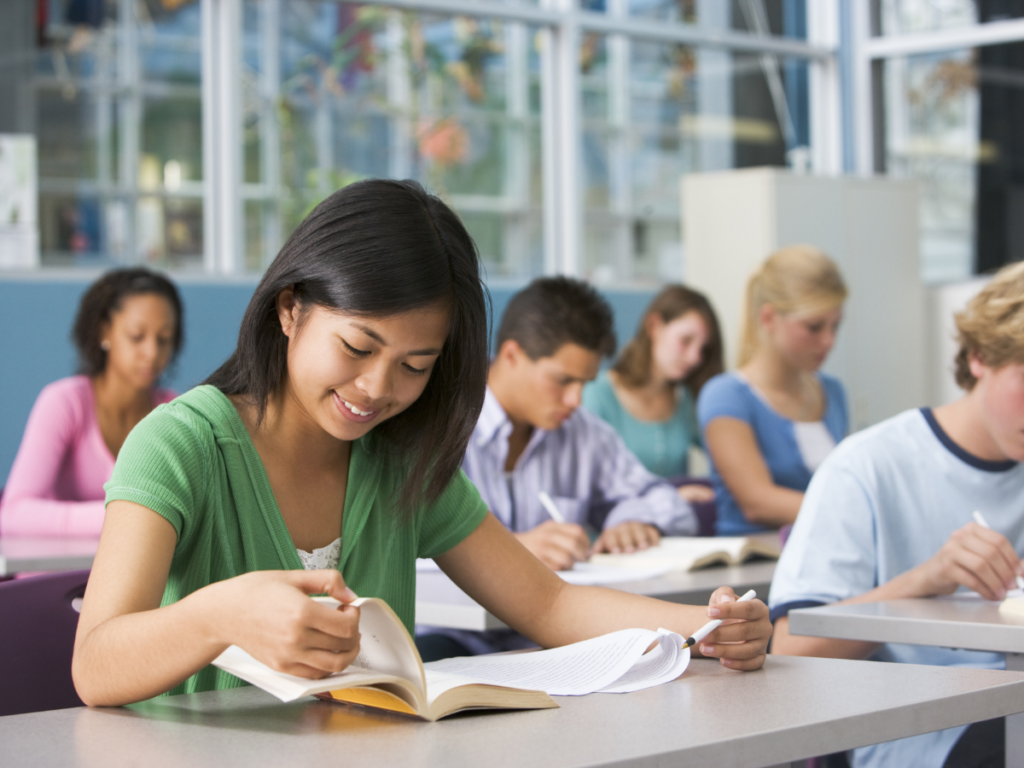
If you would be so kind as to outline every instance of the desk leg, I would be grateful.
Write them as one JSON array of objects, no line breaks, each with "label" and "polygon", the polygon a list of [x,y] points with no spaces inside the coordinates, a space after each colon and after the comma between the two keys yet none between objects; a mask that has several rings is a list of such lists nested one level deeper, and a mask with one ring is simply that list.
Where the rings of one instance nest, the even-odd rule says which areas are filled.
[{"label": "desk leg", "polygon": [[[1006,717],[1006,768],[1024,768],[1024,713]],[[1005,653],[1006,663],[1006,669],[1010,671],[1024,671],[1024,654],[1020,653]]]}]

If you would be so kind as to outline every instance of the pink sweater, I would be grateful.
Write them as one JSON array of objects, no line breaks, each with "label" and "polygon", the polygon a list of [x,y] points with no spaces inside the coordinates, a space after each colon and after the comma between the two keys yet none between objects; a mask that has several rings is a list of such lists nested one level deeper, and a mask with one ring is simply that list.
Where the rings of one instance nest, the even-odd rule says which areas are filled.
[{"label": "pink sweater", "polygon": [[[48,384],[40,393],[29,417],[20,447],[10,472],[0,505],[0,536],[75,537],[99,537],[103,523],[105,493],[102,486],[111,476],[115,460],[105,443],[97,419],[91,381],[86,376],[74,376]],[[163,404],[173,399],[176,393],[158,388],[154,393],[154,404]]]}]

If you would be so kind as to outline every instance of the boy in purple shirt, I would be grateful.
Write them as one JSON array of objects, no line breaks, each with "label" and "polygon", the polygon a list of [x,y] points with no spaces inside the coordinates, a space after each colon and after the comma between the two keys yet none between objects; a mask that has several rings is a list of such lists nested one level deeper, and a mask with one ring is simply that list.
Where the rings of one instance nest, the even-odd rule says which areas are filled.
[{"label": "boy in purple shirt", "polygon": [[[662,535],[694,535],[698,529],[697,517],[669,483],[647,471],[610,425],[580,407],[583,386],[596,377],[602,359],[614,353],[616,343],[611,308],[589,284],[565,277],[539,278],[511,299],[499,326],[497,354],[489,371],[486,399],[463,461],[463,468],[494,515],[513,532],[530,551],[555,571],[568,569],[594,552],[630,552],[656,544]],[[517,647],[524,638],[508,631],[478,633],[444,630],[442,635],[458,644],[436,649],[421,636],[419,647],[430,656],[488,652]],[[551,498],[565,522],[555,521],[539,498],[542,491]],[[588,528],[598,537],[591,545]]]}]

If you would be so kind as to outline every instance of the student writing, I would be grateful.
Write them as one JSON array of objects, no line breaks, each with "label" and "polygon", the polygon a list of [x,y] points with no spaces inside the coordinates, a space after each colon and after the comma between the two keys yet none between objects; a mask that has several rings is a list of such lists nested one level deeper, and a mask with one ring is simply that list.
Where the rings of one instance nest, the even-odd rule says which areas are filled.
[{"label": "student writing", "polygon": [[[744,621],[724,625],[701,646],[731,669],[760,667],[771,628],[762,602],[737,603],[728,588],[717,591],[710,608],[674,605],[612,591],[567,585],[526,550],[491,514],[458,467],[484,398],[487,366],[485,301],[475,246],[451,209],[412,182],[373,180],[349,185],[322,202],[293,233],[257,287],[244,317],[235,353],[208,381],[142,420],[126,441],[107,489],[107,515],[78,627],[72,670],[77,690],[88,705],[117,705],[161,694],[238,686],[240,681],[208,664],[233,643],[276,670],[313,678],[344,669],[359,653],[358,607],[329,608],[307,598],[322,591],[347,604],[358,595],[384,598],[410,630],[414,622],[415,557],[434,557],[449,576],[481,604],[542,646],[556,646],[629,626],[676,628],[689,635],[712,614]],[[299,554],[330,547],[341,536],[337,562],[332,569],[303,570]]]},{"label": "student writing", "polygon": [[[669,479],[689,474],[689,449],[702,443],[696,419],[696,399],[705,382],[723,371],[721,338],[717,319],[708,301],[702,294],[680,285],[671,285],[662,289],[647,308],[634,337],[626,346],[610,369],[584,388],[583,406],[610,424],[649,471]],[[713,491],[702,485],[689,484],[679,487],[679,494],[691,501],[706,501],[713,498]]]},{"label": "student writing", "polygon": [[[612,354],[615,344],[611,307],[590,285],[567,277],[539,278],[512,298],[500,321],[497,353],[490,367],[484,406],[466,451],[463,467],[494,515],[509,528],[525,547],[553,570],[567,569],[593,551],[626,552],[656,544],[662,533],[680,535],[696,533],[697,521],[691,508],[666,481],[648,472],[609,425],[580,407],[584,385],[596,376],[602,357]],[[419,638],[420,647],[429,655],[481,653],[521,647],[526,640],[518,634],[504,630],[482,633],[445,629],[430,631],[455,643],[445,650],[436,639]],[[542,500],[545,492],[563,520],[554,519]],[[587,529],[598,535],[592,548]]]},{"label": "student writing", "polygon": [[807,246],[792,246],[774,253],[748,281],[738,371],[718,375],[704,386],[697,404],[698,418],[712,465],[720,535],[746,535],[790,524],[795,520],[805,490],[814,470],[849,430],[845,393],[839,380],[818,371],[834,344],[847,289],[835,264],[822,253]]},{"label": "student writing", "polygon": [[0,536],[99,537],[104,517],[104,483],[109,479],[120,448],[131,429],[157,405],[173,400],[174,393],[157,385],[162,374],[178,354],[183,343],[181,302],[175,286],[165,277],[142,268],[108,271],[84,293],[71,334],[79,355],[79,374],[51,383],[42,390],[32,410],[0,503]]},{"label": "student writing", "polygon": [[[923,646],[870,643],[789,635],[787,614],[792,608],[835,603],[856,603],[947,594],[966,586],[988,599],[1001,599],[1022,570],[1017,554],[1024,550],[1024,371],[1024,263],[1004,268],[956,318],[960,344],[955,361],[956,381],[965,391],[960,399],[935,409],[910,410],[850,437],[828,457],[813,477],[791,536],[774,575],[770,601],[777,628],[772,650],[777,653],[954,666],[1004,668],[1003,655]],[[856,750],[855,766],[925,765],[1003,765],[1001,725],[1000,721],[956,728]],[[991,530],[972,521],[973,510],[982,510]],[[993,763],[979,760],[988,754]]]}]

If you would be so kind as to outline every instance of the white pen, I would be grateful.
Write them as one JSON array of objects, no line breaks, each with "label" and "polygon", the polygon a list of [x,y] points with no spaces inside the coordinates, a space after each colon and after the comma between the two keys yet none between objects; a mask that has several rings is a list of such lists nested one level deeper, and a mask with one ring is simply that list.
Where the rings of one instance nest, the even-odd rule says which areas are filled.
[{"label": "white pen", "polygon": [[[723,620],[718,619],[709,621],[683,643],[682,648],[685,649],[694,646],[722,624]],[[739,598],[736,602],[743,602],[748,601],[756,597],[756,591],[751,589]]]},{"label": "white pen", "polygon": [[565,524],[566,520],[549,495],[543,491],[539,491],[538,496],[540,501],[550,516],[556,523]]},{"label": "white pen", "polygon": [[[972,512],[972,517],[976,523],[984,528],[991,530],[991,528],[980,511],[976,510]],[[1024,590],[1024,579],[1019,573],[1016,577],[1016,582],[1019,589]]]}]

